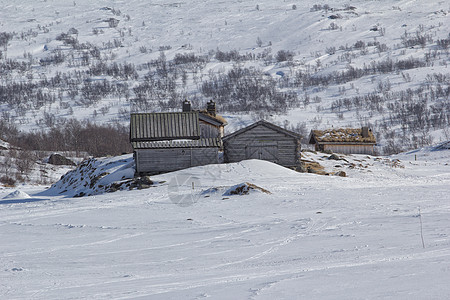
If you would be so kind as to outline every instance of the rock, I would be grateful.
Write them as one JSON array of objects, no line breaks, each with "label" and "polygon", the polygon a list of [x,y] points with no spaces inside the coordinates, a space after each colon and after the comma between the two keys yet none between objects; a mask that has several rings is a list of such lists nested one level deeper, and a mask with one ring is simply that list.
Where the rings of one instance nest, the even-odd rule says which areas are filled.
[{"label": "rock", "polygon": [[154,183],[150,178],[150,176],[143,176],[135,179],[135,182],[138,189],[144,189],[148,188],[154,184]]},{"label": "rock", "polygon": [[347,177],[345,172],[343,171],[339,171],[337,172],[333,175],[343,177]]},{"label": "rock", "polygon": [[239,195],[248,195],[251,191],[255,191],[262,192],[267,194],[271,194],[271,192],[265,189],[250,183],[246,182],[244,183],[238,184],[229,188],[223,195],[224,196]]},{"label": "rock", "polygon": [[307,171],[307,167],[305,163],[305,162],[302,161],[300,165],[300,167],[299,165],[296,169],[297,172],[306,173]]},{"label": "rock", "polygon": [[57,165],[61,165],[76,166],[76,164],[71,160],[59,154],[56,153],[49,156],[48,163],[50,164]]},{"label": "rock", "polygon": [[304,168],[305,168],[307,173],[311,173],[321,175],[327,175],[329,174],[324,171],[324,167],[318,163],[317,162],[307,161],[309,162],[304,162]]},{"label": "rock", "polygon": [[334,154],[333,154],[329,156],[328,159],[329,160],[341,160],[341,159],[338,155]]}]

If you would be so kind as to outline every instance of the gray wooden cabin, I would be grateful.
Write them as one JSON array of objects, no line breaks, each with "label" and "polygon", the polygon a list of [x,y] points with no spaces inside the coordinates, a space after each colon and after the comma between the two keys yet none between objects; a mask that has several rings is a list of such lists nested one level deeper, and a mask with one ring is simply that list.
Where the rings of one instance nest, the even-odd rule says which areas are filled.
[{"label": "gray wooden cabin", "polygon": [[291,131],[282,128],[266,121],[262,120],[247,127],[241,129],[223,138],[224,152],[224,159],[226,163],[237,162],[248,159],[260,159],[270,161],[286,167],[294,168],[300,166],[301,136]]},{"label": "gray wooden cabin", "polygon": [[367,127],[360,128],[345,128],[321,130],[312,130],[309,137],[309,144],[315,145],[315,151],[330,151],[335,153],[350,154],[365,154],[374,155],[375,152],[374,147],[376,144],[376,139],[372,131]]},{"label": "gray wooden cabin", "polygon": [[184,101],[182,112],[157,113],[139,113],[131,114],[130,123],[130,139],[134,153],[136,173],[140,175],[147,174],[155,174],[173,171],[195,166],[217,163],[219,163],[219,152],[222,148],[221,138],[223,135],[223,128],[226,124],[225,120],[215,114],[215,105],[213,101],[208,102],[208,108],[204,111],[192,111],[189,101]]}]

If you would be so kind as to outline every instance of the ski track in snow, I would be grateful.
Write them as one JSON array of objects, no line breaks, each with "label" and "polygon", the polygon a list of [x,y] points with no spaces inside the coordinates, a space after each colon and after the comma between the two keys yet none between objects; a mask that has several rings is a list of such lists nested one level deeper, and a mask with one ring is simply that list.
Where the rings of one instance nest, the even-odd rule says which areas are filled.
[{"label": "ski track in snow", "polygon": [[[450,293],[446,283],[450,272],[450,205],[447,201],[450,187],[447,155],[432,163],[403,163],[404,168],[393,168],[386,164],[367,160],[371,173],[362,169],[350,170],[347,178],[297,173],[267,162],[250,161],[224,166],[200,167],[158,176],[156,180],[169,180],[171,176],[184,176],[188,174],[200,179],[198,200],[189,206],[179,206],[172,202],[167,186],[162,185],[142,191],[127,191],[81,198],[54,196],[42,202],[5,204],[0,206],[0,266],[0,296],[9,299],[77,299],[84,298],[107,299],[257,299],[295,299],[300,294],[306,298],[387,299],[445,299]],[[254,193],[246,196],[223,197],[220,192],[201,196],[203,191],[217,186],[230,186],[248,181],[267,189],[273,194]],[[425,250],[421,246],[420,220],[423,224]],[[220,168],[215,177],[211,177],[211,168]]]}]

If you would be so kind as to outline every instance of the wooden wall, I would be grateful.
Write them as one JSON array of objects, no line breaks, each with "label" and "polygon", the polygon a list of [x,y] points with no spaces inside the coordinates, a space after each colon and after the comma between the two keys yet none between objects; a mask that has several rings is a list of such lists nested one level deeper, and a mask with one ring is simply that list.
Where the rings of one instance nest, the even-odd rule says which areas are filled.
[{"label": "wooden wall", "polygon": [[374,153],[374,149],[373,145],[330,145],[324,144],[323,146],[323,150],[329,150],[333,152],[333,153],[352,154],[366,154],[373,155]]},{"label": "wooden wall", "polygon": [[224,158],[225,162],[238,162],[247,159],[261,159],[266,160],[288,167],[294,167],[299,165],[300,159],[300,143],[297,139],[262,125],[260,125],[224,140]]},{"label": "wooden wall", "polygon": [[221,131],[219,127],[216,127],[210,124],[205,123],[201,121],[199,122],[200,130],[200,134],[201,138],[221,138]]},{"label": "wooden wall", "polygon": [[178,148],[156,149],[136,149],[135,152],[136,172],[139,174],[155,174],[173,171],[191,167],[209,164],[214,164],[219,163],[218,148],[211,147],[209,148]]}]

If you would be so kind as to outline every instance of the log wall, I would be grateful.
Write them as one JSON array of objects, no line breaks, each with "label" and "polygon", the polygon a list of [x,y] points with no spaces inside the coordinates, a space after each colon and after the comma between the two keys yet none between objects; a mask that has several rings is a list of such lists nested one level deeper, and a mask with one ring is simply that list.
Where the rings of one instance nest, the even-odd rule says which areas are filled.
[{"label": "log wall", "polygon": [[136,173],[140,174],[155,174],[173,171],[196,166],[219,163],[218,148],[178,148],[156,149],[139,149],[135,150]]},{"label": "log wall", "polygon": [[260,125],[242,133],[224,140],[224,156],[225,162],[236,162],[248,159],[261,159],[266,160],[288,167],[294,167],[299,165],[300,157],[300,143],[297,139],[262,125]]}]

